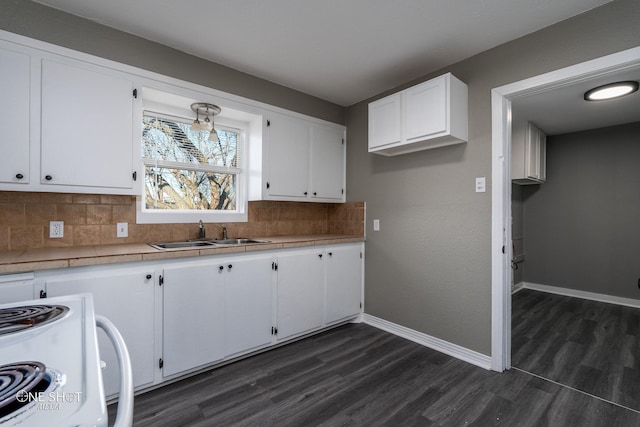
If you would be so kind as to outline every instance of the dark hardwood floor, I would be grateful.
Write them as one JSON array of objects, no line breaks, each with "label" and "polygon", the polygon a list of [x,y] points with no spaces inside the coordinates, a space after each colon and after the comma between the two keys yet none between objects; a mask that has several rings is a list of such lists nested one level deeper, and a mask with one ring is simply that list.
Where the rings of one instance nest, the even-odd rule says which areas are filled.
[{"label": "dark hardwood floor", "polygon": [[[640,426],[640,414],[517,370],[499,373],[482,369],[364,324],[349,324],[326,332],[169,385],[135,397],[134,426],[470,426]],[[113,404],[109,409],[112,423],[114,409]]]},{"label": "dark hardwood floor", "polygon": [[512,366],[616,403],[620,405],[640,411],[640,309],[529,290],[524,289],[512,296]]}]

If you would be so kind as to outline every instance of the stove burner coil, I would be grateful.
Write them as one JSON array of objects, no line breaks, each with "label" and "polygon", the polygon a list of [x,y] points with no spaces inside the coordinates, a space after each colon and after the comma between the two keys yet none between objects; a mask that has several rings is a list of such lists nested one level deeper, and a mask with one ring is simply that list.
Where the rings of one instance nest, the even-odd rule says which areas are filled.
[{"label": "stove burner coil", "polygon": [[29,306],[23,306],[0,309],[0,335],[16,332],[48,323],[64,315],[70,308],[60,305],[31,305]]},{"label": "stove burner coil", "polygon": [[32,361],[23,361],[0,366],[0,419],[15,412],[30,403],[28,396],[40,392],[45,391],[51,382],[45,375],[46,369],[43,363]]}]

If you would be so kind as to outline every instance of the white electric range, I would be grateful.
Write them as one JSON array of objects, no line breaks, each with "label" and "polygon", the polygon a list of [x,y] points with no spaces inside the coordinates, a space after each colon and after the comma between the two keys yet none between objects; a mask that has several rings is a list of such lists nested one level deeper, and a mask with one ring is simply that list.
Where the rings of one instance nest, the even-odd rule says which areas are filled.
[{"label": "white electric range", "polygon": [[27,427],[32,426],[107,426],[107,416],[96,331],[96,326],[103,328],[116,346],[117,353],[121,356],[121,390],[116,425],[131,425],[133,396],[130,364],[126,347],[119,333],[108,320],[95,315],[91,293],[50,298],[0,305],[0,427],[11,426]]}]

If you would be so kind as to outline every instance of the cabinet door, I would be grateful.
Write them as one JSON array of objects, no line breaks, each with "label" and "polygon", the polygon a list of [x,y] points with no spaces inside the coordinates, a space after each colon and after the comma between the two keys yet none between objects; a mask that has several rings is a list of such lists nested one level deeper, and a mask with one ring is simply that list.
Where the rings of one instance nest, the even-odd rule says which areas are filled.
[{"label": "cabinet door", "polygon": [[318,250],[305,251],[290,253],[278,256],[277,285],[277,336],[280,341],[312,330],[322,326],[324,318],[324,281],[322,252]]},{"label": "cabinet door", "polygon": [[270,344],[272,340],[271,328],[273,324],[273,317],[272,256],[261,256],[256,258],[231,260],[220,265],[226,271],[225,278],[225,355],[233,355]]},{"label": "cabinet door", "polygon": [[131,189],[133,184],[133,82],[102,68],[42,60],[42,71],[41,183],[52,185],[72,185],[90,187],[103,187]]},{"label": "cabinet door", "polygon": [[362,260],[361,256],[362,252],[361,245],[350,245],[332,248],[326,251],[327,300],[326,307],[326,311],[327,315],[326,322],[329,323],[355,316],[361,312],[362,284]]},{"label": "cabinet door", "polygon": [[270,196],[281,196],[306,198],[308,194],[309,148],[309,123],[303,120],[271,112],[269,123],[268,158],[268,192]]},{"label": "cabinet door", "polygon": [[224,270],[220,270],[214,264],[198,264],[184,265],[163,269],[163,376],[168,376],[214,362],[224,357]]},{"label": "cabinet door", "polygon": [[0,127],[2,131],[2,154],[0,158],[0,182],[13,183],[28,183],[30,178],[29,168],[30,136],[31,132],[30,125],[30,58],[27,54],[11,51],[0,46],[0,68],[2,75],[0,82]]},{"label": "cabinet door", "polygon": [[[48,297],[53,297],[88,292],[92,294],[96,313],[104,316],[111,320],[123,337],[130,355],[132,366],[134,388],[153,382],[156,363],[154,353],[154,284],[153,271],[141,268],[134,269],[112,269],[99,273],[89,273],[62,275],[46,279],[46,292]],[[104,387],[106,396],[114,396],[119,390],[119,367],[113,345],[104,332],[99,329],[98,338],[100,357],[107,365],[103,370]]]},{"label": "cabinet door", "polygon": [[538,172],[539,170],[538,179],[543,182],[546,181],[546,135],[538,128],[538,153],[539,165]]},{"label": "cabinet door", "polygon": [[532,124],[528,122],[526,133],[525,145],[526,161],[525,165],[527,178],[528,177],[542,182],[546,180],[546,136],[542,131]]},{"label": "cabinet door", "polygon": [[311,128],[311,197],[342,200],[344,191],[345,153],[344,136],[344,132],[340,129],[314,124]]},{"label": "cabinet door", "polygon": [[368,108],[369,112],[368,135],[369,150],[378,147],[401,142],[402,138],[401,131],[401,94],[397,93],[370,103]]},{"label": "cabinet door", "polygon": [[447,131],[447,88],[445,76],[418,85],[406,90],[404,93],[403,100],[405,124],[405,139],[409,142],[411,141],[424,139],[428,136]]},{"label": "cabinet door", "polygon": [[19,274],[4,276],[0,276],[0,304],[6,304],[30,300],[34,298],[34,280],[33,273],[27,273],[23,274]]}]

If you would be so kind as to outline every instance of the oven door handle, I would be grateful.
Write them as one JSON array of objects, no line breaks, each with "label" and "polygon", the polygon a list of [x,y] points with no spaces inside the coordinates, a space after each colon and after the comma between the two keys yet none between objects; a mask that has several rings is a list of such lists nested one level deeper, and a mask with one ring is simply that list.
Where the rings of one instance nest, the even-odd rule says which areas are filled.
[{"label": "oven door handle", "polygon": [[116,418],[114,423],[114,427],[128,427],[132,426],[133,416],[133,388],[132,369],[129,354],[125,343],[120,333],[110,320],[103,316],[96,314],[95,317],[97,326],[103,330],[111,341],[114,346],[118,360],[120,371],[120,390],[118,400],[118,405]]}]

